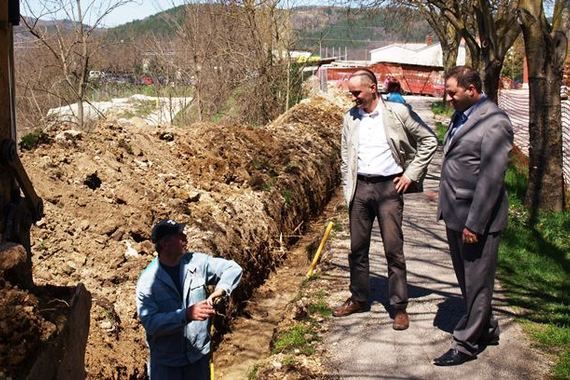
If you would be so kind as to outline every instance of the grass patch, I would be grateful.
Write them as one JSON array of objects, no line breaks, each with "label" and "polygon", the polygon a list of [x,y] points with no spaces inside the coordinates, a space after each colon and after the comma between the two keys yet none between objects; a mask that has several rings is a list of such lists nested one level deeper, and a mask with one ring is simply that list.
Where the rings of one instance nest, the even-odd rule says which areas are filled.
[{"label": "grass patch", "polygon": [[284,199],[285,204],[287,207],[291,205],[291,201],[293,197],[293,194],[291,190],[286,189],[282,191],[282,195]]},{"label": "grass patch", "polygon": [[126,98],[136,94],[142,94],[147,96],[174,97],[188,97],[193,96],[194,89],[190,86],[182,85],[178,85],[173,87],[169,86],[160,86],[146,85],[130,84],[107,83],[99,85],[89,86],[87,94],[87,98],[94,102],[105,101],[109,101],[114,98]]},{"label": "grass patch", "polygon": [[255,380],[258,378],[258,374],[260,367],[260,363],[256,363],[253,367],[252,366],[248,372],[247,377],[248,380]]},{"label": "grass patch", "polygon": [[525,311],[520,319],[523,324],[524,329],[543,350],[559,357],[551,373],[554,379],[570,379],[570,240],[567,235],[570,230],[570,212],[552,213],[542,213],[533,228],[528,222],[528,212],[523,203],[527,180],[525,171],[516,160],[508,169],[505,179],[510,201],[509,224],[503,235],[499,252],[499,279],[508,292],[510,304]]},{"label": "grass patch", "polygon": [[173,125],[179,127],[185,127],[200,120],[198,107],[197,102],[192,101],[189,105],[176,114],[172,122]]},{"label": "grass patch", "polygon": [[431,108],[432,112],[436,115],[449,116],[450,118],[454,111],[454,109],[446,103],[442,101],[436,101],[431,104]]},{"label": "grass patch", "polygon": [[[310,300],[306,307],[307,314],[300,321],[296,321],[292,326],[278,333],[277,337],[272,345],[272,354],[282,353],[289,354],[303,354],[309,356],[315,353],[315,344],[321,340],[319,329],[320,324],[323,320],[332,317],[332,311],[327,304],[325,300],[326,293],[322,290],[316,292],[304,294]],[[312,280],[306,279],[302,285],[302,289],[307,290],[307,285]],[[303,291],[297,295],[297,301],[302,298],[302,293],[307,293]]]},{"label": "grass patch", "polygon": [[343,226],[342,221],[341,221],[337,218],[332,218],[333,225],[331,233],[335,232],[336,233],[337,233],[343,230]]},{"label": "grass patch", "polygon": [[324,318],[328,318],[332,316],[332,310],[328,305],[325,300],[325,295],[324,291],[320,290],[315,296],[316,299],[309,305],[308,310],[310,316],[314,315],[318,315]]},{"label": "grass patch", "polygon": [[312,328],[311,323],[298,323],[280,333],[273,346],[273,353],[289,353],[297,350],[301,353],[307,355],[312,355],[315,351],[315,349],[311,343],[318,338],[314,329]]},{"label": "grass patch", "polygon": [[140,101],[136,101],[133,105],[133,109],[123,112],[118,116],[126,118],[131,118],[136,116],[143,117],[147,116],[159,108],[160,104],[155,100],[144,100]]},{"label": "grass patch", "polygon": [[148,115],[160,107],[160,103],[155,100],[145,100],[143,101],[139,101],[135,103],[134,107],[134,111],[137,116],[146,116]]},{"label": "grass patch", "polygon": [[438,121],[438,122],[435,123],[436,128],[435,131],[438,142],[441,145],[443,145],[445,135],[447,131],[447,125],[444,123]]},{"label": "grass patch", "polygon": [[40,145],[45,144],[50,144],[52,141],[48,134],[47,134],[40,129],[37,129],[21,137],[19,145],[21,150],[30,150],[34,149]]},{"label": "grass patch", "polygon": [[298,365],[298,362],[295,357],[291,355],[288,355],[283,359],[282,364],[286,366],[290,366],[294,367]]}]

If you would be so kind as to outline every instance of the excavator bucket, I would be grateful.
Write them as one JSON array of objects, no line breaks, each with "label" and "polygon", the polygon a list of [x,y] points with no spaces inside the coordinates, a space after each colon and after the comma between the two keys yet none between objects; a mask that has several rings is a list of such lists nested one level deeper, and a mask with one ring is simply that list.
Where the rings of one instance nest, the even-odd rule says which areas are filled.
[{"label": "excavator bucket", "polygon": [[[17,347],[18,352],[24,351],[26,355],[20,364],[15,356],[0,357],[0,378],[6,377],[33,379],[68,379],[85,378],[84,355],[89,330],[91,295],[81,283],[74,287],[35,286],[33,281],[30,233],[32,224],[43,217],[43,201],[37,194],[18,155],[17,142],[15,91],[13,26],[20,23],[20,0],[0,1],[0,281],[0,296],[4,301],[5,309],[1,310],[1,318],[12,319],[0,324],[0,333],[9,346]],[[12,342],[7,340],[14,335],[2,330],[5,325],[14,330],[13,323],[20,323],[31,328],[36,327],[40,330],[46,326],[57,326],[56,330],[44,341],[34,335],[15,337]],[[27,300],[28,306],[19,305],[21,299]]]}]

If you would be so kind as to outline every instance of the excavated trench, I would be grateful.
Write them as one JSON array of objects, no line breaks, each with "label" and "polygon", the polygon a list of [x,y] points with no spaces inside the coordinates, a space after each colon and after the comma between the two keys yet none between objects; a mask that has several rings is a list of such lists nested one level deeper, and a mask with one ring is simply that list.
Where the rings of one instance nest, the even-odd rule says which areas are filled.
[{"label": "excavated trench", "polygon": [[341,192],[337,191],[322,213],[317,219],[311,221],[304,235],[287,253],[287,258],[274,273],[272,273],[265,283],[256,290],[241,313],[232,323],[232,331],[224,335],[223,340],[214,355],[215,378],[222,380],[246,379],[260,359],[267,357],[280,323],[290,310],[299,293],[300,286],[306,278],[306,274],[312,258],[323,236],[326,224],[330,220],[329,216],[337,211],[340,205],[344,205]]},{"label": "excavated trench", "polygon": [[[236,260],[244,269],[242,283],[236,291],[225,320],[216,320],[217,337],[228,329],[228,321],[239,314],[244,316],[233,325],[233,331],[248,331],[244,321],[256,319],[261,323],[245,336],[266,335],[273,331],[271,324],[279,315],[270,315],[267,310],[279,310],[302,280],[307,259],[303,248],[289,250],[308,229],[311,220],[320,214],[338,186],[339,177],[341,108],[322,98],[312,98],[293,108],[269,125],[259,128],[237,125],[196,124],[187,128],[151,129],[107,120],[91,131],[77,133],[60,126],[47,131],[52,141],[22,154],[22,160],[45,206],[45,217],[32,229],[34,277],[36,283],[69,286],[82,282],[93,296],[86,356],[87,378],[144,378],[144,365],[147,355],[144,332],[135,314],[134,290],[138,276],[153,257],[154,251],[149,235],[152,224],[162,218],[172,218],[189,223],[189,246],[193,249]],[[240,347],[229,338],[222,344],[216,357],[220,368],[235,368],[223,356],[235,358]],[[256,344],[263,350],[268,346],[260,341]]]}]

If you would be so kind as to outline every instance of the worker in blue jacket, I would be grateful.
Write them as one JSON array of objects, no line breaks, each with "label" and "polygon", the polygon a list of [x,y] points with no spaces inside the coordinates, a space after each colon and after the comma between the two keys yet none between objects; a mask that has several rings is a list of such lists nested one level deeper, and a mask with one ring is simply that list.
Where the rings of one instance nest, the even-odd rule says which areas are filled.
[{"label": "worker in blue jacket", "polygon": [[[150,351],[148,369],[151,380],[172,380],[201,379],[206,380],[210,378],[209,358],[210,354],[209,318],[215,314],[214,301],[217,297],[228,295],[234,290],[240,281],[242,269],[235,261],[215,257],[202,253],[186,251],[187,239],[184,231],[185,225],[171,220],[163,220],[154,226],[151,237],[159,255],[147,267],[138,280],[136,292],[136,302],[138,315],[145,329],[147,341]],[[211,284],[216,284],[215,290],[208,296],[206,287]]]}]

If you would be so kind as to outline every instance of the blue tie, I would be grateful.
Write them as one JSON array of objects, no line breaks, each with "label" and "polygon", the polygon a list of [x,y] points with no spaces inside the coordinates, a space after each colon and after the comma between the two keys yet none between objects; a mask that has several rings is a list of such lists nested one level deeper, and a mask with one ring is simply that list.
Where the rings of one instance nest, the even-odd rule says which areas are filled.
[{"label": "blue tie", "polygon": [[465,123],[467,119],[467,116],[462,112],[456,112],[455,116],[453,120],[452,127],[449,133],[448,138],[448,142],[452,139],[454,135],[457,131],[459,127]]}]

